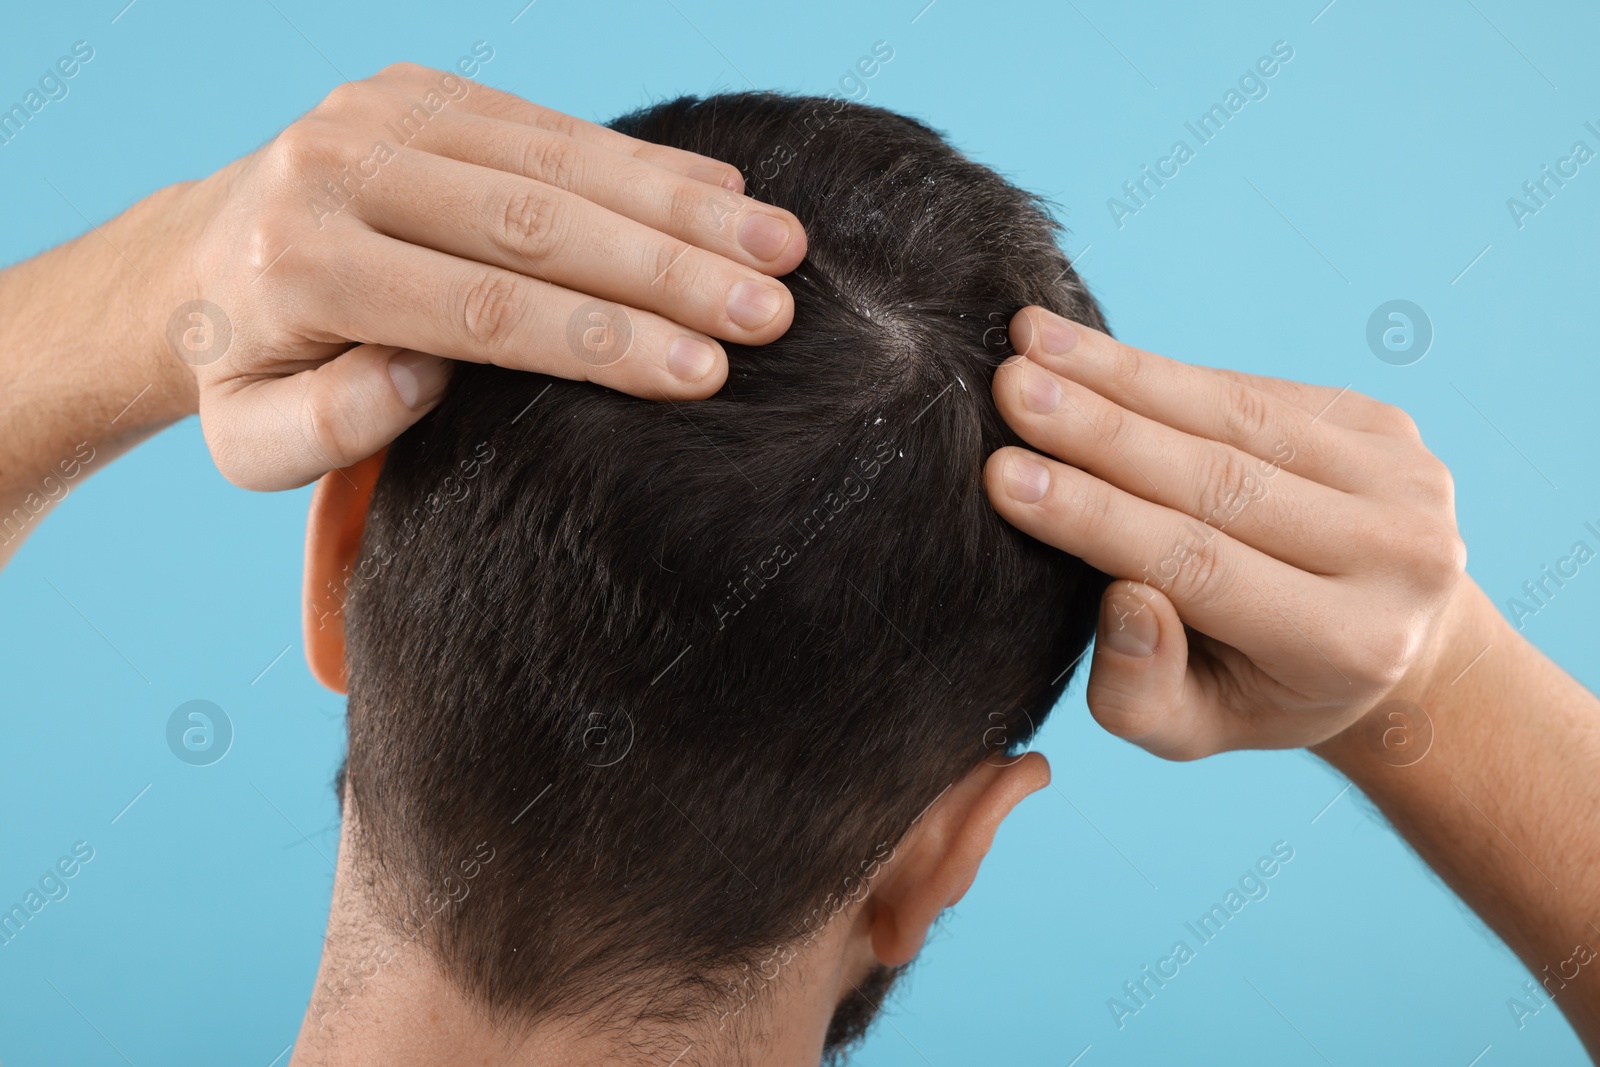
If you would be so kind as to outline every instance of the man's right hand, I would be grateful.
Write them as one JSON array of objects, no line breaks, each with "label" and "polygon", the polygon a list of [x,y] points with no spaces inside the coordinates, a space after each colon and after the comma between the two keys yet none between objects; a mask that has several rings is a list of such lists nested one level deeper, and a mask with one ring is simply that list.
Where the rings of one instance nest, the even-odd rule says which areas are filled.
[{"label": "man's right hand", "polygon": [[1309,747],[1348,729],[1392,699],[1414,700],[1429,688],[1442,663],[1454,670],[1454,634],[1466,605],[1465,550],[1455,524],[1452,476],[1426,448],[1406,413],[1358,393],[1192,365],[1126,346],[1105,334],[1030,307],[1013,318],[1010,335],[1020,356],[999,369],[993,382],[997,403],[1011,427],[1045,455],[1014,447],[997,452],[988,466],[990,496],[1011,523],[1119,578],[1106,593],[1086,699],[1105,728],[1166,758],[1192,759],[1231,749]]},{"label": "man's right hand", "polygon": [[1594,1057],[1600,1052],[1600,759],[1600,701],[1521,636],[1465,572],[1449,474],[1401,410],[1353,392],[1193,366],[1127,347],[1098,332],[1028,307],[1010,323],[1019,356],[996,372],[995,399],[1010,425],[1047,456],[1009,447],[992,456],[986,473],[994,505],[1016,526],[1120,578],[1106,591],[1086,697],[1092,714],[1109,730],[1167,758],[1186,759],[1232,749],[1307,746],[1357,785],[1428,864],[1518,953],[1546,996],[1559,1005]]},{"label": "man's right hand", "polygon": [[726,357],[715,339],[758,345],[780,337],[792,320],[793,300],[776,278],[798,266],[806,247],[803,229],[790,213],[743,196],[739,172],[716,160],[640,141],[446,73],[401,63],[363,81],[347,83],[263,148],[176,194],[160,223],[175,250],[159,281],[168,340],[194,371],[203,432],[219,469],[236,485],[265,490],[292,487],[373,453],[422,416],[440,397],[453,358],[594,381],[644,398],[691,399],[713,394],[727,377]]}]

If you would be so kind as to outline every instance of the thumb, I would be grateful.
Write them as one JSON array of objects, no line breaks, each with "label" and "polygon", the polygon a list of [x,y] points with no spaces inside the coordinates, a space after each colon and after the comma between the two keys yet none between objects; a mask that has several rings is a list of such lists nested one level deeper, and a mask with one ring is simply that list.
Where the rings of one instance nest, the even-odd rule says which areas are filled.
[{"label": "thumb", "polygon": [[244,488],[268,491],[303,485],[330,470],[350,466],[384,447],[438,403],[448,379],[451,360],[390,346],[362,344],[308,370],[253,382],[215,400],[202,395],[202,425],[218,469],[231,481]]},{"label": "thumb", "polygon": [[1171,602],[1156,589],[1134,581],[1114,581],[1103,594],[1086,701],[1095,720],[1109,732],[1166,759],[1192,759],[1215,752],[1216,729],[1188,671],[1189,643],[1181,620]]}]

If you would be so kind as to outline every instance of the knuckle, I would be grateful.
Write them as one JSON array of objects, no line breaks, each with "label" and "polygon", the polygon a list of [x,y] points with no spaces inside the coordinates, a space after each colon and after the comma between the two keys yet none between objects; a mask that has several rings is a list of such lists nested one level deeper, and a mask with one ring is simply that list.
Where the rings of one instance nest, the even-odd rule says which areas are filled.
[{"label": "knuckle", "polygon": [[268,160],[275,175],[285,179],[301,178],[323,167],[332,154],[328,143],[315,120],[302,119],[286,127],[273,141],[268,150]]},{"label": "knuckle", "polygon": [[1349,386],[1341,388],[1297,383],[1310,390],[1313,403],[1313,410],[1317,412],[1334,413],[1339,417],[1350,419],[1358,416],[1362,420],[1369,420],[1374,410],[1383,404],[1368,394]]},{"label": "knuckle", "polygon": [[1418,488],[1427,499],[1441,503],[1447,507],[1453,507],[1454,497],[1454,478],[1447,465],[1431,453],[1427,453],[1420,466],[1417,475]]},{"label": "knuckle", "polygon": [[331,391],[313,389],[307,391],[302,402],[301,428],[306,438],[319,453],[336,466],[343,466],[360,456],[361,435],[359,427],[348,405],[340,403],[337,395]]},{"label": "knuckle", "polygon": [[371,88],[365,81],[359,82],[344,82],[332,90],[314,109],[315,114],[328,117],[344,115],[361,108],[371,92]]},{"label": "knuckle", "polygon": [[[708,199],[704,191],[704,183],[695,183],[685,180],[677,184],[668,197],[665,206],[665,222],[668,232],[676,234],[690,233],[700,228],[703,208]],[[694,189],[692,185],[700,185],[703,189]]]},{"label": "knuckle", "polygon": [[552,199],[535,190],[525,188],[514,191],[506,199],[501,218],[501,235],[508,248],[530,258],[538,258],[548,255],[554,250],[558,237],[556,216]]},{"label": "knuckle", "polygon": [[400,79],[411,78],[427,72],[428,68],[411,61],[397,61],[386,66],[379,73],[383,76],[394,79]]},{"label": "knuckle", "polygon": [[1109,370],[1110,382],[1118,396],[1135,395],[1139,393],[1148,373],[1148,362],[1139,350],[1127,345],[1117,342],[1113,348]]},{"label": "knuckle", "polygon": [[1243,447],[1264,439],[1272,427],[1271,408],[1268,397],[1265,393],[1243,384],[1230,384],[1226,390],[1222,415],[1224,438],[1228,443]]},{"label": "knuckle", "polygon": [[618,201],[633,204],[647,204],[658,198],[662,174],[661,169],[642,163],[629,155],[617,160],[607,160],[607,181],[614,184]]},{"label": "knuckle", "polygon": [[561,188],[570,188],[576,175],[580,148],[578,142],[561,135],[553,135],[535,131],[525,145],[523,153],[523,174]]},{"label": "knuckle", "polygon": [[293,225],[288,213],[276,210],[268,210],[256,216],[245,231],[244,252],[244,264],[249,278],[266,286],[274,286],[283,278],[284,271],[269,271],[269,267],[279,262],[293,242]]},{"label": "knuckle", "polygon": [[693,258],[689,253],[692,246],[680,241],[666,240],[653,243],[653,252],[647,257],[648,261],[644,264],[655,284],[663,284],[671,291],[693,291],[695,287],[690,276]]},{"label": "knuckle", "polygon": [[1458,579],[1465,576],[1469,559],[1469,552],[1465,541],[1456,530],[1452,530],[1447,540],[1443,556],[1446,560],[1451,574]]},{"label": "knuckle", "polygon": [[1342,392],[1331,390],[1332,400],[1341,405],[1349,405],[1359,411],[1369,415],[1377,409],[1386,405],[1369,394],[1353,389],[1347,389]]},{"label": "knuckle", "polygon": [[[1132,428],[1129,411],[1117,403],[1104,400],[1089,393],[1089,400],[1095,406],[1094,423],[1098,437],[1110,447],[1120,449],[1128,440]],[[1058,382],[1066,395],[1077,392],[1070,380]],[[1049,373],[1038,369],[1029,369],[1031,374]],[[1072,409],[1063,403],[1067,412]]]},{"label": "knuckle", "polygon": [[1199,510],[1196,518],[1221,530],[1243,509],[1242,501],[1249,499],[1246,489],[1255,478],[1254,472],[1244,455],[1236,450],[1226,447],[1213,449],[1200,460],[1201,469],[1191,484],[1197,485]]},{"label": "knuckle", "polygon": [[1398,602],[1369,605],[1366,622],[1361,629],[1314,633],[1312,638],[1333,672],[1341,676],[1352,699],[1365,698],[1390,690],[1402,680],[1416,653],[1415,616]]},{"label": "knuckle", "polygon": [[1179,598],[1199,600],[1218,599],[1217,587],[1223,580],[1223,565],[1215,534],[1183,542],[1176,553],[1178,565],[1174,580]]},{"label": "knuckle", "polygon": [[1417,537],[1414,542],[1414,557],[1417,571],[1431,580],[1433,584],[1451,585],[1465,573],[1467,553],[1465,542],[1454,528],[1442,526]]},{"label": "knuckle", "polygon": [[515,278],[506,273],[491,269],[480,273],[463,289],[458,304],[462,331],[472,343],[487,349],[500,349],[506,345],[514,331],[519,319]]},{"label": "knuckle", "polygon": [[1420,433],[1415,422],[1409,414],[1397,406],[1375,401],[1376,405],[1373,415],[1374,423],[1380,432],[1388,435],[1420,441]]},{"label": "knuckle", "polygon": [[536,121],[539,128],[551,131],[566,137],[572,137],[580,132],[581,125],[580,121],[564,112],[546,109],[539,114]]},{"label": "knuckle", "polygon": [[1410,664],[1410,660],[1404,641],[1398,635],[1392,640],[1371,642],[1354,654],[1353,660],[1360,677],[1375,687],[1384,691],[1392,689],[1402,681]]},{"label": "knuckle", "polygon": [[1440,497],[1453,509],[1455,497],[1455,486],[1453,474],[1446,463],[1436,459],[1437,467],[1437,486]]}]

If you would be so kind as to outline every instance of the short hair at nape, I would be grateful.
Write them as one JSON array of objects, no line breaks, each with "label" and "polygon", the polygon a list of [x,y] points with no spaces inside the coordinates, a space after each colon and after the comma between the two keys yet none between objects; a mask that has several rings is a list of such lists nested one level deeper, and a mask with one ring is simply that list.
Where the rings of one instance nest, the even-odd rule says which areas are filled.
[{"label": "short hair at nape", "polygon": [[664,1018],[739,1010],[759,989],[775,949],[805,941],[860,888],[922,810],[979,761],[1026,743],[1056,701],[1090,639],[1106,575],[1018,533],[990,507],[981,477],[989,453],[1017,439],[999,417],[989,388],[1012,313],[1032,302],[1103,329],[1103,317],[1056,243],[1058,226],[1039,200],[963,156],[927,125],[885,110],[834,99],[746,93],[667,101],[618,119],[615,129],[739,166],[753,195],[794,212],[808,229],[808,258],[784,280],[796,300],[793,328],[766,347],[727,346],[730,378],[712,399],[662,403],[536,374],[460,363],[443,403],[391,446],[373,496],[358,576],[349,597],[349,791],[360,856],[395,928],[421,940],[455,982],[490,1011],[524,1019],[630,1002]]}]

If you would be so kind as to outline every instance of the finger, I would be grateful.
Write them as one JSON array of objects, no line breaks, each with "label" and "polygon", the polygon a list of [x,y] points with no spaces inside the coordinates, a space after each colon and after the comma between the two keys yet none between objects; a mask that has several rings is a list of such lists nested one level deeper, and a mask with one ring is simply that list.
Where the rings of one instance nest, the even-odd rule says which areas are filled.
[{"label": "finger", "polygon": [[[1361,399],[1371,400],[1362,394],[1352,392],[1349,387],[1335,388],[1239,371],[1234,369],[1196,365],[1199,369],[1233,382],[1267,393],[1299,408],[1314,417],[1327,419],[1335,424],[1357,429],[1365,428],[1351,423]],[[1337,402],[1347,398],[1349,402],[1342,404]]]},{"label": "finger", "polygon": [[437,404],[448,380],[451,362],[429,354],[379,345],[359,345],[318,366],[289,375],[236,382],[231,386],[202,392],[202,426],[220,471],[231,481],[245,488],[269,491],[301,486],[330,470],[348,466],[377,452]]},{"label": "finger", "polygon": [[467,114],[441,115],[438,136],[428,147],[435,153],[567,189],[585,199],[649,227],[774,276],[789,273],[805,258],[805,231],[793,214],[721,187],[712,186],[607,147],[544,129]]},{"label": "finger", "polygon": [[1182,622],[1170,601],[1152,587],[1131,581],[1112,582],[1102,597],[1086,698],[1091,714],[1104,729],[1163,758],[1181,760],[1200,758],[1220,750],[1226,733],[1218,707],[1208,699],[1188,669],[1188,643]]},{"label": "finger", "polygon": [[1014,356],[997,370],[994,381],[995,400],[1006,421],[1028,443],[1127,492],[1198,519],[1267,554],[1305,570],[1326,574],[1346,569],[1353,546],[1346,521],[1328,522],[1329,515],[1344,517],[1373,505],[1281,467],[1295,455],[1288,445],[1269,460],[1252,457],[1230,445],[1192,435],[1119,406],[1080,383],[1058,375],[1029,359]]},{"label": "finger", "polygon": [[[1312,661],[1314,676],[1337,682],[1344,676],[1305,634],[1318,628],[1311,621],[1345,617],[1344,595],[1334,583],[1280,561],[1190,517],[1132,495],[1088,473],[1014,446],[994,452],[984,467],[989,497],[1002,516],[1029,535],[1081,558],[1103,572],[1152,585],[1174,602],[1186,623],[1240,650],[1277,678]],[[1300,632],[1307,647],[1285,639],[1284,632],[1296,619],[1307,620]]]},{"label": "finger", "polygon": [[737,168],[714,158],[637,139],[608,128],[531,102],[506,92],[469,80],[413,64],[397,64],[382,73],[409,87],[436,88],[447,76],[466,88],[463,95],[442,90],[446,99],[454,99],[458,94],[460,108],[471,113],[535,127],[593,143],[691,178],[743,193],[744,181]]},{"label": "finger", "polygon": [[469,261],[355,228],[335,246],[323,269],[339,283],[313,284],[296,294],[310,309],[311,322],[326,333],[362,342],[402,345],[448,357],[590,381],[645,398],[696,399],[715,393],[727,376],[726,358],[717,342],[649,312],[630,309],[497,267]]},{"label": "finger", "polygon": [[1359,432],[1387,439],[1398,438],[1420,441],[1420,434],[1414,421],[1400,408],[1355,391],[1348,386],[1338,389],[1220,368],[1204,368],[1212,373],[1277,396],[1312,413],[1315,419],[1323,419]]},{"label": "finger", "polygon": [[1080,382],[1123,407],[1198,437],[1224,442],[1260,459],[1272,458],[1286,446],[1294,451],[1294,470],[1338,488],[1351,488],[1371,480],[1373,457],[1347,428],[1319,418],[1273,395],[1206,370],[1125,345],[1099,331],[1069,321],[1040,308],[1025,308],[1011,319],[1011,340],[1018,352],[1060,374]]},{"label": "finger", "polygon": [[699,331],[739,343],[762,344],[778,338],[793,320],[793,300],[785,286],[772,278],[599,206],[572,192],[518,176],[404,148],[390,164],[404,180],[372,184],[358,201],[362,219],[385,235],[477,262],[491,264],[578,292],[657,313]]},{"label": "finger", "polygon": [[1168,760],[1191,760],[1233,749],[1299,747],[1323,739],[1323,716],[1287,713],[1277,700],[1298,699],[1296,695],[1265,674],[1240,652],[1199,632],[1189,635],[1173,604],[1157,590],[1139,582],[1114,582],[1103,594],[1086,697],[1093,718],[1109,732]]}]

